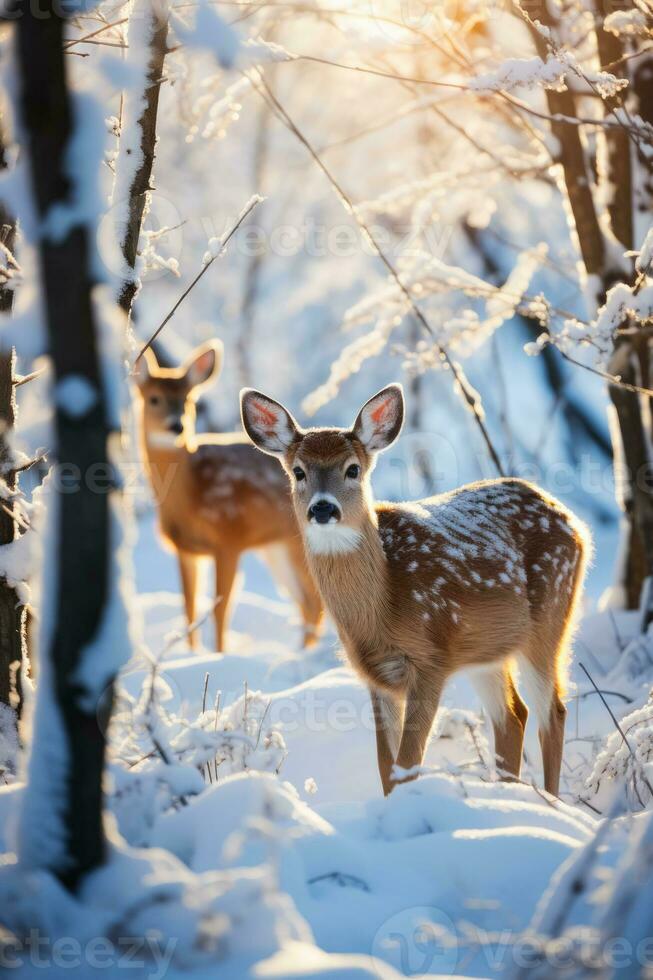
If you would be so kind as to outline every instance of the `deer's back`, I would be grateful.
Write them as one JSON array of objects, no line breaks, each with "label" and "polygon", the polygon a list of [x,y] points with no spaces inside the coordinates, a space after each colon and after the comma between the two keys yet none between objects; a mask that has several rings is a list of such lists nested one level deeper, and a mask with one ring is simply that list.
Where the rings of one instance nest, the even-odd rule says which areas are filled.
[{"label": "deer's back", "polygon": [[525,481],[507,479],[475,483],[442,495],[409,504],[377,504],[379,530],[388,566],[389,600],[398,629],[444,646],[454,643],[462,658],[474,663],[479,649],[518,648],[534,622],[545,617],[554,604],[560,607],[562,617],[572,598],[587,536],[583,526],[563,505]]},{"label": "deer's back", "polygon": [[200,436],[193,450],[186,453],[182,476],[176,494],[162,514],[163,531],[178,547],[200,554],[208,554],[225,547],[239,551],[259,547],[298,534],[286,475],[277,459],[261,454],[253,445],[238,434]]}]

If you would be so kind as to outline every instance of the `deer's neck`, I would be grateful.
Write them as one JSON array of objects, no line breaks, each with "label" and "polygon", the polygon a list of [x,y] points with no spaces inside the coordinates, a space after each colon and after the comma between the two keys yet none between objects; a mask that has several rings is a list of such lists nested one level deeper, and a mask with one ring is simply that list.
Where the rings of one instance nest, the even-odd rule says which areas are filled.
[{"label": "deer's neck", "polygon": [[185,433],[182,438],[176,437],[171,433],[154,433],[148,432],[141,417],[139,421],[141,452],[148,478],[156,499],[161,508],[170,497],[170,492],[184,477],[189,454]]},{"label": "deer's neck", "polygon": [[386,604],[388,570],[374,512],[371,508],[356,542],[350,550],[333,553],[322,553],[311,550],[309,540],[305,542],[309,565],[326,605],[341,634],[355,642],[376,632]]}]

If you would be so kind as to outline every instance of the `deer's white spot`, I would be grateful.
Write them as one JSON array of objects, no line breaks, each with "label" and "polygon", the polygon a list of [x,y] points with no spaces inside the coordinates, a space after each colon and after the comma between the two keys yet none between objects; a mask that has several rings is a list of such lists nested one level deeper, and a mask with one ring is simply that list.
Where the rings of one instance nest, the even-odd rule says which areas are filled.
[{"label": "deer's white spot", "polygon": [[473,667],[467,670],[467,674],[477,693],[492,723],[502,724],[506,713],[505,684],[502,665],[493,665],[489,667]]},{"label": "deer's white spot", "polygon": [[548,727],[552,699],[554,688],[554,682],[552,677],[539,671],[531,662],[521,655],[517,660],[519,672],[519,678],[523,687],[527,703],[534,711],[540,727]]}]

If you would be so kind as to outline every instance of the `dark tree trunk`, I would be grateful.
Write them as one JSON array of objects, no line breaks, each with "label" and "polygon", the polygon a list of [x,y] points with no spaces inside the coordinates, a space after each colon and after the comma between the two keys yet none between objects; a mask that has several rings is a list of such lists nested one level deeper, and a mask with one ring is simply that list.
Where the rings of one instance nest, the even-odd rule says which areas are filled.
[{"label": "dark tree trunk", "polygon": [[[55,540],[56,582],[43,583],[53,589],[53,620],[43,631],[47,644],[39,656],[50,661],[55,697],[67,743],[64,813],[61,818],[66,838],[63,857],[51,858],[59,866],[49,868],[69,887],[75,888],[83,874],[102,862],[104,855],[101,787],[105,749],[104,730],[111,703],[110,692],[99,709],[83,705],[77,673],[86,647],[96,637],[105,607],[108,587],[109,529],[108,495],[91,488],[86,479],[92,466],[107,466],[107,426],[91,298],[89,230],[77,222],[61,237],[42,236],[39,245],[41,278],[55,385],[62,394],[65,381],[72,379],[88,393],[87,403],[68,407],[61,397],[55,401],[56,461],[81,474],[73,487],[52,489],[52,502],[57,524]],[[72,207],[72,189],[68,173],[66,153],[73,126],[62,48],[64,23],[53,0],[36,10],[25,8],[16,22],[17,53],[20,70],[20,103],[38,215],[43,219],[56,207]]]},{"label": "dark tree trunk", "polygon": [[[138,122],[142,161],[135,175],[130,189],[128,205],[128,218],[125,236],[121,246],[124,258],[129,270],[135,269],[140,233],[148,195],[151,190],[151,179],[155,156],[157,119],[160,91],[164,62],[167,49],[168,23],[167,18],[158,19],[156,3],[152,9],[152,35],[148,73],[148,86],[144,92],[145,106]],[[129,316],[138,286],[137,278],[130,274],[121,287],[119,303],[124,312]],[[125,152],[134,152],[128,146]]]},{"label": "dark tree trunk", "polygon": [[[19,717],[22,703],[21,670],[26,661],[25,610],[15,589],[4,579],[0,579],[0,700],[14,709]],[[0,437],[0,463],[3,479],[8,489],[13,492],[17,487],[17,475],[11,464],[11,453],[4,433],[12,429],[15,421],[14,350],[8,353],[0,352],[0,423],[2,430]],[[0,509],[0,547],[11,543],[19,536],[16,522],[5,509]],[[7,508],[13,507],[10,500]]]},{"label": "dark tree trunk", "polygon": [[[26,649],[25,628],[25,611],[14,588],[9,585],[5,579],[0,579],[0,701],[12,707],[20,715],[22,699],[21,682],[21,670],[25,660]],[[0,351],[0,466],[2,470],[2,478],[10,492],[17,489],[17,475],[12,465],[7,435],[15,425],[15,399],[14,376],[15,352]],[[13,253],[15,245],[16,229],[15,221],[0,204],[0,241]],[[18,535],[17,523],[5,510],[0,508],[0,547],[12,543]],[[13,306],[13,290],[0,282],[0,314],[9,314]],[[0,171],[6,166],[5,155],[5,140],[0,117]],[[7,501],[8,508],[12,507],[11,501]]]},{"label": "dark tree trunk", "polygon": [[[653,617],[650,590],[643,590],[645,579],[653,576],[653,472],[651,466],[651,434],[647,427],[642,396],[615,386],[609,386],[609,392],[617,417],[621,442],[621,453],[626,479],[624,505],[627,528],[622,584],[628,608],[637,609],[645,597],[649,607],[643,610],[642,623],[645,628]],[[634,238],[637,208],[649,213],[653,196],[650,179],[651,164],[623,129],[615,127],[605,132],[608,174],[612,195],[608,206],[611,229],[625,252],[638,244]],[[650,346],[648,339],[622,336],[617,339],[609,367],[610,372],[633,384],[651,387]],[[650,124],[653,120],[653,104],[651,88],[651,59],[646,56],[635,63],[629,91],[636,104],[630,108]],[[626,54],[621,39],[605,31],[600,21],[597,27],[597,43],[602,66],[623,77],[628,77],[628,62],[616,64]],[[599,19],[613,8],[599,0],[597,11]],[[618,108],[622,100],[617,96],[606,103],[607,111]],[[609,277],[605,277],[606,291],[612,284]],[[631,283],[636,274],[632,268]]]},{"label": "dark tree trunk", "polygon": [[[626,479],[624,502],[628,529],[622,582],[628,608],[638,608],[645,578],[653,576],[653,484],[651,480],[650,443],[646,429],[639,395],[614,386],[608,386],[618,424],[620,445],[615,447],[615,459],[623,459]],[[579,243],[580,252],[587,274],[595,278],[599,287],[597,301],[601,302],[610,288],[618,281],[623,281],[623,269],[613,263],[607,251],[594,200],[591,173],[586,156],[579,126],[565,124],[564,118],[576,116],[576,97],[570,89],[562,92],[548,91],[546,97],[552,118],[551,129],[559,144],[559,161],[563,169],[568,201]],[[605,135],[608,177],[613,193],[608,209],[612,233],[626,251],[633,246],[633,200],[635,189],[632,178],[634,158],[632,141],[623,129],[613,128]],[[643,350],[628,337],[617,337],[609,368],[610,373],[637,384],[649,385],[648,349]],[[603,20],[609,5],[596,0],[595,8],[597,48],[603,66],[613,70],[613,62],[623,54],[620,40],[603,30]],[[649,74],[630,87],[639,101],[640,113],[645,120],[653,110],[645,96],[650,94]],[[538,4],[537,19],[555,32],[557,24],[556,16],[545,3]],[[538,54],[545,59],[548,52],[546,40],[533,28],[532,35]],[[606,101],[605,110],[607,115],[621,103],[620,97],[616,96]],[[623,63],[616,66],[616,73],[626,76],[627,68]],[[643,618],[650,620],[653,610]]]}]

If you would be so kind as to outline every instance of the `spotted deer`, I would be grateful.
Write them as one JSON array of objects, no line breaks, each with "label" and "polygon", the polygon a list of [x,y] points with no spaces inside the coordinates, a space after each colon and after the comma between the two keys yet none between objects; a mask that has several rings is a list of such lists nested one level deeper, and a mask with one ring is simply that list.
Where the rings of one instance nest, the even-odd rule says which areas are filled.
[{"label": "spotted deer", "polygon": [[378,453],[393,445],[403,425],[404,403],[401,385],[391,385],[373,396],[362,408],[352,428],[301,429],[283,405],[250,388],[240,393],[244,428],[259,449],[280,459],[292,484],[292,496],[311,571],[337,628],[347,655],[370,689],[376,727],[378,766],[384,793],[389,793],[396,779],[414,778],[420,766],[445,682],[455,672],[468,668],[492,722],[498,766],[506,777],[519,777],[527,710],[515,684],[515,666],[537,716],[546,790],[557,795],[563,748],[566,709],[563,702],[566,663],[574,612],[581,593],[589,539],[586,529],[566,508],[533,485],[513,478],[477,482],[441,495],[410,503],[375,503],[369,480]]},{"label": "spotted deer", "polygon": [[[218,375],[223,360],[223,345],[218,340],[197,349],[180,369],[162,369],[150,348],[138,360],[135,371],[140,407],[140,430],[144,460],[158,508],[160,532],[165,542],[177,552],[188,625],[195,621],[199,558],[206,555],[215,561],[216,601],[215,613],[216,650],[224,650],[232,590],[241,554],[250,549],[258,549],[269,565],[273,574],[299,604],[304,627],[304,644],[311,645],[318,633],[323,611],[320,597],[306,564],[303,547],[285,475],[277,460],[260,455],[243,433],[196,434],[196,400],[206,385]],[[191,647],[197,646],[196,630],[190,636]]]}]

